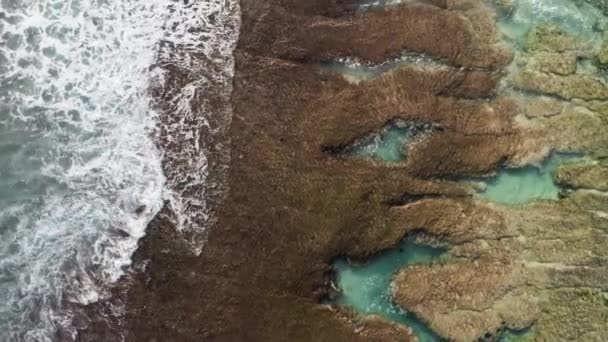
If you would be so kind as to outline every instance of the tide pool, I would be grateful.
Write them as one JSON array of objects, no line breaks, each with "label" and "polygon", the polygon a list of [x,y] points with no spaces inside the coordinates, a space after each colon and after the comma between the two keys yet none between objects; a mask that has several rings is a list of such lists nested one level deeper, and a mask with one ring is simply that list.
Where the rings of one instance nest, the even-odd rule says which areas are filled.
[{"label": "tide pool", "polygon": [[561,189],[554,180],[553,173],[558,165],[576,158],[574,155],[566,154],[553,154],[540,165],[531,165],[520,168],[505,168],[500,170],[497,175],[485,183],[486,187],[484,191],[479,192],[479,197],[493,202],[510,205],[522,204],[537,200],[558,200]]},{"label": "tide pool", "polygon": [[443,253],[442,249],[416,244],[413,238],[407,238],[395,248],[382,253],[362,264],[352,263],[344,259],[337,260],[334,264],[336,271],[336,283],[342,293],[334,303],[349,308],[362,315],[378,315],[388,320],[405,325],[413,329],[420,342],[433,342],[444,341],[413,315],[396,306],[392,301],[390,284],[393,277],[400,269],[413,264],[429,263]]},{"label": "tide pool", "polygon": [[406,158],[405,145],[412,141],[415,136],[426,130],[426,129],[418,125],[408,125],[400,123],[390,123],[379,132],[367,137],[363,138],[344,150],[342,155],[354,157],[366,157],[381,161],[392,162],[398,162],[402,161]]},{"label": "tide pool", "polygon": [[321,63],[319,66],[321,70],[332,72],[339,74],[351,83],[357,83],[375,78],[394,69],[405,66],[412,66],[434,68],[439,68],[443,66],[428,56],[416,54],[405,54],[402,56],[378,65],[370,65],[352,60],[345,59],[341,61]]}]

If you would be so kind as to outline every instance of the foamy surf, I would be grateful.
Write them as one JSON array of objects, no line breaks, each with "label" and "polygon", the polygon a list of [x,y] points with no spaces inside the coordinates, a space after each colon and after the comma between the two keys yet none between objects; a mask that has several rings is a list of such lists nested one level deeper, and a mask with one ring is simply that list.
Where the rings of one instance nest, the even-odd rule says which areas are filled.
[{"label": "foamy surf", "polygon": [[[201,231],[210,214],[202,211],[203,219],[186,212],[198,203],[204,206],[203,191],[180,197],[187,190],[174,186],[187,177],[192,185],[206,182],[207,171],[204,144],[199,143],[207,112],[191,111],[193,99],[202,97],[206,87],[220,83],[229,85],[230,69],[209,82],[202,73],[182,88],[166,83],[168,64],[186,70],[201,70],[200,59],[192,55],[212,56],[228,69],[232,68],[231,47],[235,40],[237,19],[224,19],[232,24],[226,29],[216,21],[235,14],[236,5],[215,1],[125,0],[39,0],[31,1],[7,0],[0,3],[0,183],[0,340],[21,341],[52,341],[58,328],[75,338],[76,332],[67,303],[87,304],[103,299],[106,287],[117,280],[128,268],[133,253],[149,222],[160,209],[165,199],[172,200],[178,222]],[[161,119],[167,112],[157,106],[149,93],[150,84],[156,83],[172,95],[179,120],[172,122]],[[198,143],[168,150],[161,137],[175,141],[193,137]],[[189,168],[175,170],[171,161],[189,159]],[[152,65],[161,65],[160,69],[151,70]],[[215,22],[207,20],[213,14]]]},{"label": "foamy surf", "polygon": [[165,34],[159,46],[152,87],[156,98],[156,105],[160,113],[160,124],[157,138],[164,152],[163,169],[167,179],[169,205],[175,225],[191,242],[192,252],[199,254],[204,244],[206,227],[214,223],[212,204],[220,201],[225,191],[225,172],[230,156],[225,135],[232,118],[230,102],[234,64],[233,51],[237,42],[240,19],[239,0],[209,0],[205,1],[178,1],[172,2],[166,24]]}]

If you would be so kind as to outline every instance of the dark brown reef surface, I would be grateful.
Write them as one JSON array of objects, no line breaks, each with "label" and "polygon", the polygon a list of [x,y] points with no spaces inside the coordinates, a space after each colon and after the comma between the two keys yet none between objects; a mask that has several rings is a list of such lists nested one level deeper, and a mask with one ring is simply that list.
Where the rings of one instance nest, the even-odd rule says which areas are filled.
[{"label": "dark brown reef surface", "polygon": [[[327,291],[327,277],[333,258],[345,255],[362,258],[397,244],[410,230],[422,229],[453,242],[474,241],[475,220],[467,222],[461,232],[445,231],[446,225],[459,225],[456,217],[490,209],[478,208],[464,186],[454,181],[455,177],[483,175],[492,172],[527,148],[513,119],[518,109],[513,101],[497,94],[498,83],[512,54],[496,42],[495,15],[480,1],[439,0],[376,11],[356,13],[350,0],[241,0],[242,20],[240,38],[235,54],[236,64],[232,101],[233,119],[225,140],[230,142],[231,156],[227,178],[228,192],[215,211],[217,221],[208,230],[202,254],[195,257],[170,222],[161,214],[151,223],[134,259],[140,270],[126,278],[115,290],[128,309],[119,329],[126,332],[126,341],[415,341],[408,329],[373,317],[353,324],[348,314],[319,303]],[[391,165],[367,160],[340,158],[330,153],[398,118],[406,122],[433,124],[438,128],[409,148],[407,161]],[[350,83],[339,75],[319,68],[319,64],[348,57],[379,64],[405,52],[423,54],[442,63],[443,68],[400,67],[366,82]],[[492,283],[492,270],[510,270],[511,260],[497,256],[490,263],[479,266]],[[91,340],[112,334],[109,330],[93,323],[80,337]],[[398,297],[400,303],[416,307],[427,294]],[[414,270],[398,277],[418,281],[437,280]],[[415,311],[430,322],[434,319],[427,307]],[[436,308],[446,304],[437,297]],[[461,271],[465,278],[471,269]],[[493,239],[502,238],[500,230]]]}]

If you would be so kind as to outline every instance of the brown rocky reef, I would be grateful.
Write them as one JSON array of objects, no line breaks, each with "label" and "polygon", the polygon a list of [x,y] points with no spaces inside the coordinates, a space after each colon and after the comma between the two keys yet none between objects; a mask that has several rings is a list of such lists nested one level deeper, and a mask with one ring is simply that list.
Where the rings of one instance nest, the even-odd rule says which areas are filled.
[{"label": "brown rocky reef", "polygon": [[[512,157],[521,139],[512,121],[515,107],[510,100],[496,97],[495,90],[502,68],[511,60],[508,52],[494,42],[494,14],[479,1],[437,1],[393,7],[389,10],[357,12],[351,1],[241,0],[242,20],[240,40],[235,52],[236,64],[232,102],[234,112],[229,134],[231,153],[228,178],[229,193],[216,211],[217,221],[209,230],[200,256],[193,256],[168,219],[161,214],[150,225],[135,258],[141,268],[126,280],[126,340],[133,341],[415,341],[415,337],[405,328],[373,317],[362,321],[320,303],[331,260],[340,255],[364,257],[397,244],[407,233],[409,227],[393,224],[392,207],[428,196],[456,199],[468,197],[468,190],[446,178],[490,173]],[[394,164],[338,157],[331,152],[375,131],[396,118],[404,122],[434,124],[437,128],[408,148],[408,160]],[[436,70],[405,64],[370,80],[353,85],[334,72],[322,71],[317,64],[349,57],[376,64],[399,56],[404,52],[424,54],[446,65]],[[430,220],[444,210],[438,207],[438,212],[426,212]]]},{"label": "brown rocky reef", "polygon": [[414,313],[440,335],[454,341],[495,340],[505,329],[530,330],[519,341],[608,341],[608,270],[606,266],[608,235],[608,206],[606,156],[608,143],[606,134],[608,87],[598,70],[581,68],[577,60],[592,60],[603,51],[553,24],[540,23],[528,33],[525,49],[517,52],[506,85],[518,89],[518,108],[517,124],[522,138],[510,163],[533,159],[550,149],[580,153],[586,157],[559,166],[553,175],[555,181],[566,189],[559,200],[539,201],[512,207],[494,205],[473,200],[451,199],[427,199],[391,208],[392,224],[407,231],[417,231],[424,227],[427,242],[441,243],[450,247],[442,262],[429,265],[419,265],[402,269],[394,279],[393,295],[396,302]]}]

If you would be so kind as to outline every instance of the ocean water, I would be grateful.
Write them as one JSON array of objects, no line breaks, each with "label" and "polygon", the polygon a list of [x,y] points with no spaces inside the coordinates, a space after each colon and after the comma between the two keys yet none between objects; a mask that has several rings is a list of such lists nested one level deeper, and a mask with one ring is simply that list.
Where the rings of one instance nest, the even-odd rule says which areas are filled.
[{"label": "ocean water", "polygon": [[405,325],[413,329],[420,342],[438,342],[442,340],[412,314],[405,311],[393,304],[391,292],[391,282],[394,275],[401,269],[413,264],[429,263],[442,254],[444,250],[420,245],[415,243],[414,239],[410,238],[404,240],[395,248],[381,253],[362,264],[352,263],[344,259],[337,260],[333,265],[336,271],[336,284],[340,291],[340,295],[334,303],[353,310],[362,315],[378,315],[388,320]]},{"label": "ocean water", "polygon": [[[172,87],[163,83],[163,72],[152,69],[153,65],[189,68],[200,61],[193,57],[193,50],[203,57],[215,53],[215,60],[231,67],[230,51],[238,26],[221,25],[219,13],[234,9],[234,3],[218,0],[198,2],[163,0],[0,0],[0,341],[53,341],[56,329],[62,329],[77,338],[70,304],[88,304],[104,298],[107,286],[118,279],[128,268],[131,256],[148,223],[161,208],[165,199],[183,204],[183,189],[174,189],[179,178],[163,171],[170,161],[185,156],[190,159],[191,180],[205,182],[205,150],[200,147],[169,151],[155,139],[160,133],[199,137],[200,121],[176,123],[161,119],[167,113],[157,110],[149,91],[150,86]],[[171,90],[177,114],[189,114],[195,82]],[[232,30],[229,39],[214,32],[210,27]],[[202,75],[192,81],[203,83]]]}]

